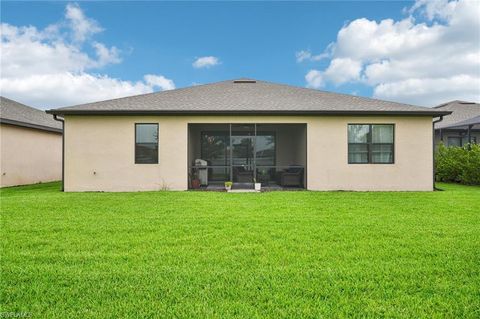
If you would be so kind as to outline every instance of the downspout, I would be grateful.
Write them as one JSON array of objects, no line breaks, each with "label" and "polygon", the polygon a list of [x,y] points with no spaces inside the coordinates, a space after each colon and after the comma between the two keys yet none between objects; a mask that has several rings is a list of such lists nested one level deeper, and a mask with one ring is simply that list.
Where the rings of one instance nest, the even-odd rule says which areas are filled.
[{"label": "downspout", "polygon": [[468,141],[469,145],[468,147],[469,151],[471,149],[471,145],[472,141],[470,140],[472,140],[471,131],[473,127],[473,125],[469,125],[468,128],[467,135],[468,133]]},{"label": "downspout", "polygon": [[439,119],[433,121],[432,126],[432,134],[433,154],[433,173],[433,190],[437,190],[437,188],[435,186],[435,177],[436,173],[435,156],[435,124],[440,122],[443,120],[443,116],[442,114],[439,118]]},{"label": "downspout", "polygon": [[65,151],[65,124],[64,119],[60,118],[55,114],[53,116],[54,120],[58,121],[62,123],[62,184],[61,191],[64,191],[64,170],[65,154],[64,149]]}]

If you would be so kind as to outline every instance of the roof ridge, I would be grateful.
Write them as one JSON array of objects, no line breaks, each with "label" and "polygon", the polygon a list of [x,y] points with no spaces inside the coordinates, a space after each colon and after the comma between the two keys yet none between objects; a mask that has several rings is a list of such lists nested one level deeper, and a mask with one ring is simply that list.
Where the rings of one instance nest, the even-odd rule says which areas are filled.
[{"label": "roof ridge", "polygon": [[448,105],[454,104],[467,105],[480,105],[479,103],[475,102],[460,100],[454,100],[432,107],[435,108],[440,108],[444,107]]},{"label": "roof ridge", "polygon": [[195,88],[200,87],[225,83],[233,83],[236,81],[243,81],[245,80],[254,81],[257,83],[264,83],[294,88],[304,90],[311,92],[320,92],[333,95],[341,95],[346,97],[380,102],[383,103],[394,103],[398,105],[408,106],[420,108],[432,109],[427,107],[392,101],[378,99],[362,96],[352,95],[340,92],[335,92],[304,87],[292,84],[280,83],[264,80],[259,80],[254,78],[242,77],[237,78],[214,82],[201,84],[168,90],[145,93],[133,95],[98,101],[84,103],[67,106],[62,107],[48,110],[48,111],[74,107],[106,102],[110,102],[124,99],[128,98],[132,98],[151,95],[156,95],[168,93],[173,92],[178,92],[183,90],[187,90]]},{"label": "roof ridge", "polygon": [[473,102],[464,101],[460,101],[457,103],[464,105],[480,105],[479,103]]},{"label": "roof ridge", "polygon": [[[109,114],[116,112],[172,113],[205,112],[217,113],[222,112],[253,112],[290,113],[295,112],[305,114],[312,112],[317,114],[321,112],[331,114],[338,112],[342,114],[360,112],[394,113],[435,114],[451,112],[439,112],[426,107],[343,93],[320,90],[289,84],[246,78],[233,79],[163,91],[141,94],[48,110],[47,113],[54,114],[79,114],[83,112],[91,114],[105,112]],[[245,84],[238,85],[238,81]]]},{"label": "roof ridge", "polygon": [[368,97],[349,94],[340,92],[336,92],[311,88],[298,86],[299,85],[294,85],[281,83],[277,83],[268,81],[261,80],[257,80],[255,81],[260,82],[272,84],[284,86],[305,90],[312,92],[320,92],[328,94],[345,96],[351,98],[356,98],[365,100],[374,101],[385,103],[393,103],[399,105],[407,106],[425,109],[432,109],[429,107],[416,105],[398,102],[392,101],[373,98]]},{"label": "roof ridge", "polygon": [[177,88],[169,90],[165,90],[146,93],[132,95],[103,100],[97,101],[78,104],[70,105],[52,109],[46,110],[48,111],[57,110],[61,110],[61,109],[74,107],[87,105],[114,101],[130,98],[132,98],[151,95],[155,95],[167,93],[172,92],[177,92],[183,90],[191,89],[204,86],[222,83],[227,82],[232,82],[238,79],[232,79],[230,80],[226,80],[209,83],[199,84],[194,85],[185,87]]}]

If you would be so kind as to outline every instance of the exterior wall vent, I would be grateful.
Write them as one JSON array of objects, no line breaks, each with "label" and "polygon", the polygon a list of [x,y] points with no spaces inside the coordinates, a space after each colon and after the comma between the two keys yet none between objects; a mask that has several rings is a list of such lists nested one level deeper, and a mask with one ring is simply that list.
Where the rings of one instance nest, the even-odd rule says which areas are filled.
[{"label": "exterior wall vent", "polygon": [[234,80],[233,83],[256,83],[256,80],[244,79],[240,79],[238,80]]}]

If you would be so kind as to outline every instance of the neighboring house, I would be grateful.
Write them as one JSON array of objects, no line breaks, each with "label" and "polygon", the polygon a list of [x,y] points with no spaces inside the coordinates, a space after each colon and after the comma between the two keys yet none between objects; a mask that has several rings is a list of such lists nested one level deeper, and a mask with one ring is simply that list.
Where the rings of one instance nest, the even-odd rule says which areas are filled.
[{"label": "neighboring house", "polygon": [[463,146],[470,142],[473,143],[480,143],[480,104],[478,103],[461,101],[453,101],[435,107],[434,109],[442,111],[451,111],[452,114],[444,117],[442,121],[435,124],[435,141],[437,145],[442,142],[447,146]]},{"label": "neighboring house", "polygon": [[293,187],[314,190],[408,190],[431,191],[433,187],[433,117],[450,114],[446,111],[266,82],[247,79],[238,79],[174,90],[116,99],[50,110],[46,112],[65,118],[65,170],[64,191],[131,191],[164,189],[185,190],[200,183],[205,188],[223,187],[225,181],[234,181],[234,187],[250,187],[254,180],[269,188]]},{"label": "neighboring house", "polygon": [[62,127],[61,123],[56,121],[49,115],[44,112],[0,96],[0,137],[1,159],[0,164],[1,172],[0,179],[2,187],[29,184],[52,181],[61,180],[62,176]]}]

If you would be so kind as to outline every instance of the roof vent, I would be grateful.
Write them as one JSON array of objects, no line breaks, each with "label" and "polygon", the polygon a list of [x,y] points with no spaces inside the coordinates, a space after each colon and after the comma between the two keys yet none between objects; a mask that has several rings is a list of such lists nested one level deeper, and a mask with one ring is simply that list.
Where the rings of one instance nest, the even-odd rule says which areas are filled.
[{"label": "roof vent", "polygon": [[233,83],[256,83],[256,80],[246,79],[241,79],[237,80],[234,80]]}]

